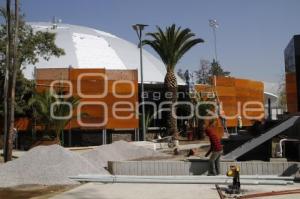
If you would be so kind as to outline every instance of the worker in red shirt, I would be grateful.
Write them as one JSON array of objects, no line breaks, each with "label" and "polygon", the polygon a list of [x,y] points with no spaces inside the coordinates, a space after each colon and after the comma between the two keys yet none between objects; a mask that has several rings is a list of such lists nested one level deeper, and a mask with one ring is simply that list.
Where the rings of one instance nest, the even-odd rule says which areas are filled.
[{"label": "worker in red shirt", "polygon": [[221,141],[216,132],[214,128],[215,124],[215,121],[213,120],[206,125],[205,132],[208,137],[209,137],[210,143],[211,145],[209,150],[205,155],[206,158],[210,153],[212,153],[209,159],[209,168],[208,175],[219,175],[220,173],[220,158],[223,152],[223,148],[221,144]]}]

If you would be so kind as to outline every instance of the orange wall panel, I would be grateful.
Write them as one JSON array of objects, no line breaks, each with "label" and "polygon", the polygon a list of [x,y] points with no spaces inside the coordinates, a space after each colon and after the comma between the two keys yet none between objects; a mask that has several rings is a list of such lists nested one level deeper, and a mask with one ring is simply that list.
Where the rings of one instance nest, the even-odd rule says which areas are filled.
[{"label": "orange wall panel", "polygon": [[293,113],[298,112],[298,101],[297,103],[298,96],[297,89],[296,74],[294,73],[286,73],[286,92],[287,104],[288,112]]},{"label": "orange wall panel", "polygon": [[[236,127],[237,125],[238,108],[240,108],[241,113],[243,112],[243,106],[246,102],[253,101],[257,101],[263,104],[264,100],[264,86],[262,82],[245,79],[241,79],[230,77],[215,77],[214,80],[216,87],[207,85],[196,85],[195,87],[196,91],[201,92],[208,90],[215,90],[217,95],[219,99],[222,104],[223,110],[225,115],[231,117],[236,116],[236,118],[230,119],[227,120],[227,127]],[[254,121],[253,120],[244,118],[242,114],[241,115],[243,124],[243,126],[249,126],[253,125]],[[262,113],[264,116],[264,109],[257,111],[247,112],[248,116],[260,116]],[[220,121],[218,121],[219,133],[223,134]],[[251,104],[246,107],[249,108],[258,108],[261,106],[255,105],[251,105]]]},{"label": "orange wall panel", "polygon": [[69,69],[67,68],[48,68],[46,69],[37,69],[35,72],[35,76],[36,80],[65,80],[69,79]]},{"label": "orange wall panel", "polygon": [[[111,129],[116,128],[138,128],[139,124],[138,119],[136,116],[136,108],[138,100],[138,92],[137,71],[135,70],[124,71],[120,70],[111,70],[107,74],[105,69],[71,69],[67,69],[68,73],[68,80],[71,81],[73,89],[72,91],[73,95],[79,97],[81,103],[89,103],[82,106],[80,110],[81,114],[81,120],[85,125],[82,127],[76,119],[72,119],[66,127],[67,128],[82,128],[86,129],[109,128]],[[42,85],[50,85],[52,81],[57,80],[57,75],[53,75],[46,78],[47,69],[43,69],[41,75],[42,79],[37,79],[38,84],[36,88],[38,92],[42,92],[47,89],[50,88]],[[129,110],[114,112],[113,108],[115,103],[122,103],[116,107],[119,108],[126,108],[129,106],[125,103],[130,103],[133,110]],[[115,118],[114,113],[118,116],[133,116],[126,119]],[[74,111],[73,117],[80,114],[77,110],[78,106]],[[106,120],[108,121],[105,125],[97,126],[101,123]],[[123,80],[116,84],[117,80]],[[64,90],[68,90],[68,84]],[[104,95],[101,97],[94,95]],[[81,80],[77,79],[81,76]],[[113,84],[115,84],[114,90],[113,88]],[[85,126],[89,124],[89,127]],[[87,95],[89,96],[82,96]]]}]

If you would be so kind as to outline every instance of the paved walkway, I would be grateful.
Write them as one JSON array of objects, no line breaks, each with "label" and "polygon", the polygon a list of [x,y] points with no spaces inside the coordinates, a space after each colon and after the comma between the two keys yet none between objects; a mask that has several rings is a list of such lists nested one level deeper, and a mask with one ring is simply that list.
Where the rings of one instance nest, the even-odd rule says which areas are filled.
[{"label": "paved walkway", "polygon": [[218,199],[218,195],[213,185],[199,185],[191,184],[193,185],[173,184],[124,184],[126,183],[118,184],[106,184],[88,183],[72,190],[59,195],[52,198],[53,199],[184,199],[197,199],[201,198],[210,199]]},{"label": "paved walkway", "polygon": [[[51,199],[184,199],[218,199],[219,197],[216,190],[214,185],[192,184],[132,184],[126,183],[114,184],[88,183],[74,189],[58,195]],[[277,191],[300,188],[300,183],[295,185],[287,186],[243,186],[242,188],[245,194],[257,193],[262,192]],[[263,198],[289,199],[293,199],[300,198],[300,194],[296,195],[290,195],[271,197],[265,197]]]}]

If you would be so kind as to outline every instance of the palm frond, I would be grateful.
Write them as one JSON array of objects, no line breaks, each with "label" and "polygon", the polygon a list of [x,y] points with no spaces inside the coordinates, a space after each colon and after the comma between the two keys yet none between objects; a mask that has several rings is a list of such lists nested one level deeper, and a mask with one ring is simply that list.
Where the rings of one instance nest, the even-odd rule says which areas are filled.
[{"label": "palm frond", "polygon": [[148,45],[152,47],[160,57],[165,65],[168,72],[169,70],[174,71],[175,66],[178,62],[187,51],[197,44],[205,41],[200,38],[195,38],[195,34],[191,32],[191,30],[187,28],[183,30],[180,26],[178,27],[174,24],[167,27],[163,30],[157,25],[157,31],[152,33],[145,34],[151,38],[151,39],[144,40],[143,43],[144,45]]},{"label": "palm frond", "polygon": [[[60,133],[61,133],[72,118],[73,116],[70,118],[65,117],[68,116],[72,110],[70,110],[69,104],[71,105],[72,109],[75,109],[78,105],[80,101],[79,97],[61,98],[55,96],[55,92],[52,92],[48,90],[42,93],[37,93],[29,100],[28,105],[34,107],[36,111],[38,118],[39,122],[43,124],[45,127],[45,131],[49,131],[53,130],[56,132],[56,136],[59,137]],[[53,117],[53,115],[55,116],[57,117]]]}]

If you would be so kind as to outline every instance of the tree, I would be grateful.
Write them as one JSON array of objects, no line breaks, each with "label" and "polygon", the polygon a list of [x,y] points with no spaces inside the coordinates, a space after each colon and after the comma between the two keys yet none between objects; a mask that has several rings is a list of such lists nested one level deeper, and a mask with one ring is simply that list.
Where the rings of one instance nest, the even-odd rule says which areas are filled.
[{"label": "tree", "polygon": [[[59,141],[61,134],[65,127],[69,122],[72,118],[74,116],[68,117],[72,110],[76,108],[80,101],[78,97],[61,98],[58,96],[56,96],[54,91],[47,90],[42,93],[37,93],[29,100],[28,105],[33,107],[36,111],[37,115],[37,120],[43,127],[44,134],[50,136],[50,137],[54,136]],[[71,111],[70,108],[67,103],[72,107]]]},{"label": "tree", "polygon": [[214,60],[211,62],[207,60],[200,60],[200,66],[199,70],[195,71],[196,77],[196,82],[201,84],[205,84],[209,83],[212,76],[229,76],[230,74],[230,72],[224,70],[219,63]]},{"label": "tree", "polygon": [[278,93],[278,104],[279,108],[283,110],[283,111],[287,111],[287,106],[286,89],[286,85],[285,76],[283,75],[280,80],[279,84]]},{"label": "tree", "polygon": [[[147,35],[153,39],[151,40],[145,40],[143,43],[152,47],[160,57],[165,65],[167,72],[164,81],[165,88],[166,92],[170,93],[171,97],[168,99],[166,99],[170,108],[177,100],[177,82],[176,77],[174,72],[177,62],[182,58],[184,54],[194,46],[199,43],[203,42],[205,41],[199,38],[195,38],[195,34],[191,32],[191,30],[187,28],[186,29],[182,29],[174,24],[172,26],[166,27],[164,31],[159,27],[157,25],[157,31],[152,33],[147,33]],[[177,122],[174,116],[176,112],[173,107],[167,116],[167,125],[168,133],[176,137],[177,131]]]},{"label": "tree", "polygon": [[[16,97],[15,110],[15,116],[18,117],[25,117],[23,116],[31,117],[32,113],[30,107],[28,107],[28,101],[31,97],[34,91],[34,81],[26,79],[23,75],[21,71],[19,71],[16,78],[16,88],[15,95],[16,93],[15,99]],[[5,77],[4,78],[5,71],[1,71],[1,66],[0,69],[0,85],[4,85],[4,81]],[[0,117],[3,118],[4,116],[4,104],[0,102]],[[0,88],[0,101],[4,103],[4,90]]]},{"label": "tree", "polygon": [[184,80],[185,80],[184,71],[183,73],[182,69],[178,69],[177,74],[178,76]]},{"label": "tree", "polygon": [[228,71],[224,71],[220,64],[217,61],[213,60],[213,63],[212,61],[211,66],[209,71],[209,75],[212,76],[229,76],[230,74],[230,72]]},{"label": "tree", "polygon": [[202,59],[201,61],[200,59],[200,69],[196,71],[195,70],[196,82],[200,84],[205,84],[209,82],[209,73],[211,66],[209,65],[211,65],[210,61]]},{"label": "tree", "polygon": [[7,9],[1,9],[1,16],[4,20],[5,23],[0,25],[0,54],[3,54],[5,58],[5,63],[1,63],[1,72],[5,71],[3,75],[5,77],[4,88],[4,116],[7,120],[4,125],[5,139],[4,157],[5,161],[11,160],[12,154],[12,137],[14,129],[14,125],[16,97],[16,87],[18,74],[22,77],[21,66],[27,63],[30,64],[35,64],[39,59],[41,57],[47,60],[52,56],[60,56],[64,54],[63,49],[57,47],[55,43],[55,33],[37,31],[35,33],[30,26],[25,24],[24,17],[23,15],[19,15],[19,9],[18,0],[15,0],[15,11],[13,14],[10,9],[10,0],[7,0]]}]

